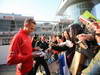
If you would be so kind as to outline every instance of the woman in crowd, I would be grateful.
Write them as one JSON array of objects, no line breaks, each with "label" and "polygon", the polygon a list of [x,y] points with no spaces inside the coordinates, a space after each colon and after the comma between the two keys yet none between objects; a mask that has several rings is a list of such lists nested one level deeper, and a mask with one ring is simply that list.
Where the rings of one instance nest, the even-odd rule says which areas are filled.
[{"label": "woman in crowd", "polygon": [[96,24],[96,21],[93,21],[91,25],[90,23],[90,28],[94,30],[95,32],[95,36],[98,46],[99,51],[98,52],[96,55],[92,60],[87,68],[83,70],[81,75],[100,75],[100,26],[97,22]]}]

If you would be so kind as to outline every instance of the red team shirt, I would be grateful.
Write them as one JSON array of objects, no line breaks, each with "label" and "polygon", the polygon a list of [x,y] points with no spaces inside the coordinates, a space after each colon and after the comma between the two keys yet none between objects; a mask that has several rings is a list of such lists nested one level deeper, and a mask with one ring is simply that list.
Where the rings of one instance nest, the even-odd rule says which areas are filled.
[{"label": "red team shirt", "polygon": [[7,59],[7,63],[8,65],[12,65],[17,64],[16,69],[16,75],[25,75],[25,73],[29,72],[32,68],[33,63],[32,56],[32,46],[31,41],[32,43],[31,38],[29,35],[29,33],[28,35],[26,31],[21,29],[14,37],[11,42],[10,46],[9,51],[10,52]]}]

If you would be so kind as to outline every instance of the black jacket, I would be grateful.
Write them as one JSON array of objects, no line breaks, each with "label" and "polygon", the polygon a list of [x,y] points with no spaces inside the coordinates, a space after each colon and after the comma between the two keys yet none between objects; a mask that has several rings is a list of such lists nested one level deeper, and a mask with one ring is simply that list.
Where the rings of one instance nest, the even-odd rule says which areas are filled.
[{"label": "black jacket", "polygon": [[37,48],[39,46],[42,50],[43,48],[43,51],[47,49],[49,47],[47,42],[43,41],[37,41],[36,46]]}]

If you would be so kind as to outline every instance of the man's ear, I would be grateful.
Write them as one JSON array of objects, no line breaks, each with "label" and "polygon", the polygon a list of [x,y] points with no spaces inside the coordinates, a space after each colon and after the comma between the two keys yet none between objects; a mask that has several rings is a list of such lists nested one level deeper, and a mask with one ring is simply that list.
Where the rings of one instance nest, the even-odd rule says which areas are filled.
[{"label": "man's ear", "polygon": [[26,25],[26,27],[30,25],[28,24],[24,24],[25,27]]}]

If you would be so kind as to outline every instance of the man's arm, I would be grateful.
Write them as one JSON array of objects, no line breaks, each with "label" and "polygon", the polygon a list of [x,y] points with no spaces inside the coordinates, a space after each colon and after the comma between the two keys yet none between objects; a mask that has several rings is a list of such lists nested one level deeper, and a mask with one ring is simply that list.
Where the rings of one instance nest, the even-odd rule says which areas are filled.
[{"label": "man's arm", "polygon": [[10,65],[21,63],[26,61],[31,57],[33,56],[31,55],[26,55],[24,57],[21,53],[21,47],[20,49],[21,42],[22,42],[20,37],[16,36],[12,39],[9,49],[9,52],[7,60],[7,64]]}]

